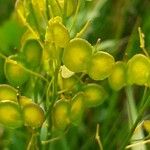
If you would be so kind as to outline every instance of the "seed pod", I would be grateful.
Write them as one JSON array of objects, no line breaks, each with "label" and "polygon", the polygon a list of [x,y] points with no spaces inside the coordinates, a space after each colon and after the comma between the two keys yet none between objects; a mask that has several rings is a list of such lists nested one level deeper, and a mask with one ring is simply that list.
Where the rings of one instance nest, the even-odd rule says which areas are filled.
[{"label": "seed pod", "polygon": [[23,107],[34,102],[31,101],[33,100],[25,96],[19,96],[19,99],[18,100],[20,105]]},{"label": "seed pod", "polygon": [[91,84],[93,83],[86,85],[83,89],[83,91],[85,95],[85,103],[87,107],[93,107],[98,106],[106,99],[107,95],[107,94],[103,87],[97,84]]},{"label": "seed pod", "polygon": [[42,48],[38,41],[34,39],[29,39],[31,40],[27,40],[23,47],[22,52],[25,59],[25,63],[26,62],[28,67],[30,68],[34,68],[39,66],[41,62],[42,58]]},{"label": "seed pod", "polygon": [[150,75],[150,62],[149,57],[148,59],[145,55],[139,54],[134,55],[128,62],[127,65],[127,83],[130,84],[134,84],[134,83],[138,85],[145,85],[147,83],[149,75]]},{"label": "seed pod", "polygon": [[22,85],[28,80],[29,76],[28,72],[25,71],[22,64],[21,63],[11,59],[6,59],[4,69],[5,74],[6,78],[10,84],[14,85],[15,86],[20,86]]},{"label": "seed pod", "polygon": [[92,53],[92,49],[93,49],[91,45],[86,40],[78,38],[74,38],[76,39],[71,40],[65,49],[63,55],[63,59],[62,59],[65,66],[70,70],[74,72],[85,72],[87,69],[89,60],[90,60]]},{"label": "seed pod", "polygon": [[144,120],[143,125],[144,129],[149,133],[150,133],[150,120]]},{"label": "seed pod", "polygon": [[126,64],[124,62],[118,61],[114,66],[110,76],[108,78],[109,84],[111,87],[113,89],[117,91],[119,90],[126,85]]},{"label": "seed pod", "polygon": [[69,117],[69,111],[70,109],[69,102],[65,100],[60,100],[56,102],[53,108],[53,112],[52,116],[53,118],[53,122],[54,128],[58,129],[59,130],[64,130],[70,122]]},{"label": "seed pod", "polygon": [[70,117],[71,123],[76,124],[74,125],[78,125],[80,122],[83,114],[84,108],[84,103],[85,97],[83,92],[81,92],[79,93],[73,97],[73,98],[71,102],[71,108]]},{"label": "seed pod", "polygon": [[93,55],[93,57],[91,59],[90,64],[89,62],[88,73],[89,75],[92,79],[97,80],[103,80],[108,77],[111,73],[113,66],[115,62],[113,56],[112,56],[108,53],[106,52],[100,51]]},{"label": "seed pod", "polygon": [[14,88],[10,86],[5,84],[1,84],[0,87],[0,101],[4,100],[8,100],[17,102],[17,90]]},{"label": "seed pod", "polygon": [[54,17],[56,18],[52,18],[48,23],[48,26],[46,30],[46,33],[45,38],[46,42],[51,43],[55,43],[56,46],[61,47],[62,47],[62,48],[66,46],[70,39],[70,37],[69,33],[67,29],[62,23],[62,19],[59,17]]},{"label": "seed pod", "polygon": [[24,124],[25,126],[29,126],[33,128],[37,128],[41,127],[45,119],[44,114],[44,112],[42,108],[36,104],[32,103],[28,103],[30,104],[26,104],[23,108],[23,112]]},{"label": "seed pod", "polygon": [[16,128],[21,127],[23,123],[22,118],[22,113],[20,108],[18,104],[12,101],[6,100],[2,101],[0,101],[0,122],[3,126],[4,124],[4,127],[12,128]]}]

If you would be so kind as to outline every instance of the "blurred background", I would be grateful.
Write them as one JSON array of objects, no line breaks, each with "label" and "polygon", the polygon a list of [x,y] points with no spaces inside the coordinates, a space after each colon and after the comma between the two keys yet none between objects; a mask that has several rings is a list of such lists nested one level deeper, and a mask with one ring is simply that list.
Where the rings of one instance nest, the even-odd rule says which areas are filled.
[{"label": "blurred background", "polygon": [[[141,52],[139,45],[138,27],[141,27],[143,32],[145,33],[145,42],[146,48],[149,53],[150,47],[150,0],[85,0],[80,10],[75,26],[76,31],[77,33],[87,20],[90,20],[91,22],[83,37],[87,39],[91,43],[94,45],[97,43],[97,39],[100,38],[101,42],[98,46],[99,49],[108,51],[110,53],[114,56],[116,61],[119,60],[126,59],[125,57],[129,58],[136,53]],[[88,110],[84,113],[84,117],[83,121],[79,126],[75,127],[71,127],[69,131],[64,138],[58,141],[53,142],[52,147],[57,150],[95,150],[99,149],[98,145],[95,139],[96,129],[97,122],[100,124],[100,136],[103,146],[105,150],[115,150],[119,149],[122,141],[125,137],[128,129],[127,118],[125,103],[126,99],[124,89],[118,93],[111,90],[108,86],[107,80],[100,84],[103,84],[109,92],[109,98],[99,107]],[[14,16],[14,10],[15,0],[0,0],[0,51],[7,56],[11,55],[16,53],[19,47],[21,37],[25,29],[19,24]],[[9,149],[14,150],[20,150],[19,148],[20,146],[24,147],[26,143],[19,140],[20,135],[14,135],[14,139]],[[135,87],[135,91],[137,100],[136,102],[138,106],[138,97],[141,97],[143,92],[143,87]],[[3,138],[3,131],[0,130],[0,150],[3,143]],[[0,65],[0,73],[3,74],[2,69]],[[15,146],[18,141],[18,147]],[[0,79],[0,82],[4,80]]]}]

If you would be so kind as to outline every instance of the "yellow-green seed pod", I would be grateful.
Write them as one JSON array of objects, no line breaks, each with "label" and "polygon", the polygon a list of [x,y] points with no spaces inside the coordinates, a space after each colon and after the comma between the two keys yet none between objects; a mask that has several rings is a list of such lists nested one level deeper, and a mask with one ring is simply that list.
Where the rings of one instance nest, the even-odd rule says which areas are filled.
[{"label": "yellow-green seed pod", "polygon": [[29,39],[31,40],[27,40],[23,47],[22,51],[23,53],[23,57],[25,58],[25,62],[26,62],[28,67],[33,68],[38,67],[40,65],[42,58],[42,48],[38,41],[34,39]]},{"label": "yellow-green seed pod", "polygon": [[83,88],[83,91],[85,95],[85,103],[87,107],[93,107],[98,106],[107,98],[107,94],[103,87],[97,84],[92,83],[87,85]]},{"label": "yellow-green seed pod", "polygon": [[46,33],[45,38],[46,42],[50,43],[54,43],[56,47],[57,46],[62,48],[66,47],[66,46],[68,43],[70,39],[70,36],[68,31],[66,27],[63,25],[61,20],[63,20],[59,17],[54,17],[56,18],[52,18],[48,23],[48,26],[46,30]]},{"label": "yellow-green seed pod", "polygon": [[14,88],[10,86],[5,84],[1,84],[0,87],[0,101],[4,100],[8,100],[17,102],[17,90]]},{"label": "yellow-green seed pod", "polygon": [[143,125],[144,129],[149,133],[150,133],[150,120],[144,120]]},{"label": "yellow-green seed pod", "polygon": [[5,74],[6,78],[10,84],[14,85],[15,86],[20,86],[22,85],[28,80],[29,76],[28,72],[25,71],[22,64],[14,60],[10,59],[6,59],[4,69]]},{"label": "yellow-green seed pod", "polygon": [[0,125],[1,123],[4,127],[13,128],[17,128],[22,126],[23,124],[22,118],[22,114],[21,109],[18,104],[12,101],[8,100],[3,100],[5,101],[0,101]]},{"label": "yellow-green seed pod", "polygon": [[71,90],[77,86],[77,83],[78,81],[75,75],[73,76],[72,76],[69,78],[62,78],[62,89],[67,90]]},{"label": "yellow-green seed pod", "polygon": [[24,125],[27,126],[34,128],[38,128],[41,127],[45,119],[44,112],[42,108],[36,104],[32,103],[28,103],[30,104],[26,104],[23,108],[23,111]]},{"label": "yellow-green seed pod", "polygon": [[93,48],[90,43],[89,44],[86,40],[78,38],[74,38],[76,39],[71,40],[65,49],[63,55],[63,62],[66,67],[70,70],[74,72],[86,72],[88,65],[88,63],[91,58],[92,54],[92,50]]},{"label": "yellow-green seed pod", "polygon": [[54,128],[59,130],[63,130],[69,125],[70,121],[69,114],[70,106],[68,101],[64,100],[60,100],[56,102],[53,108],[53,115],[52,113],[53,120],[53,124]]},{"label": "yellow-green seed pod", "polygon": [[84,103],[85,97],[83,92],[81,92],[79,93],[73,97],[73,98],[71,102],[71,108],[70,117],[71,123],[76,124],[74,125],[78,125],[80,122],[83,114],[84,108]]},{"label": "yellow-green seed pod", "polygon": [[110,75],[108,78],[109,84],[112,89],[117,91],[119,90],[126,85],[126,64],[123,62],[119,61],[117,62],[116,62]]},{"label": "yellow-green seed pod", "polygon": [[33,103],[32,99],[29,98],[25,96],[19,96],[19,99],[18,100],[20,105],[23,107],[29,104]]},{"label": "yellow-green seed pod", "polygon": [[150,73],[150,62],[149,57],[148,59],[145,55],[139,54],[134,55],[128,62],[127,65],[127,83],[131,85],[131,84],[144,85],[147,83]]},{"label": "yellow-green seed pod", "polygon": [[89,76],[93,79],[96,80],[103,80],[109,76],[110,75],[115,62],[114,58],[109,53],[101,51],[98,52],[92,56],[91,60],[89,64],[88,71]]}]

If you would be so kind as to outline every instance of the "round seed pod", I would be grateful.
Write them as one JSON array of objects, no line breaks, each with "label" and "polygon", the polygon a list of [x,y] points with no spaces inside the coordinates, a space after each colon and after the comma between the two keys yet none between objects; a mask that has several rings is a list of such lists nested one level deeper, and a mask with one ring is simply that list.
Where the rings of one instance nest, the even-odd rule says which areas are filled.
[{"label": "round seed pod", "polygon": [[101,51],[97,52],[96,55],[95,53],[91,59],[90,64],[89,62],[88,73],[89,75],[92,79],[97,80],[103,80],[109,76],[110,75],[115,62],[114,58],[109,53]]},{"label": "round seed pod", "polygon": [[55,45],[62,48],[66,47],[66,46],[70,39],[70,37],[69,33],[67,29],[62,23],[61,21],[63,20],[59,17],[54,17],[56,18],[53,18],[49,21],[48,26],[46,30],[46,33],[45,38],[46,42],[51,43],[55,43]]},{"label": "round seed pod", "polygon": [[63,59],[62,59],[65,66],[70,70],[74,72],[85,72],[87,69],[89,60],[90,60],[92,54],[92,50],[93,48],[86,40],[78,38],[74,38],[76,39],[71,40],[65,49],[63,55]]},{"label": "round seed pod", "polygon": [[53,118],[53,122],[54,128],[59,130],[63,130],[67,127],[70,122],[69,114],[70,106],[68,101],[64,100],[60,100],[56,102],[53,108],[53,112],[52,116]]},{"label": "round seed pod", "polygon": [[23,107],[34,102],[31,101],[33,100],[25,96],[19,96],[19,99],[18,100],[20,105]]},{"label": "round seed pod", "polygon": [[126,64],[123,62],[119,61],[117,62],[116,62],[110,75],[108,78],[109,84],[112,89],[117,91],[119,90],[126,85]]},{"label": "round seed pod", "polygon": [[10,86],[5,84],[1,84],[0,87],[0,101],[4,100],[8,100],[17,102],[17,90],[14,88]]},{"label": "round seed pod", "polygon": [[18,104],[12,101],[8,100],[3,100],[5,101],[0,101],[0,125],[1,123],[4,127],[13,128],[17,128],[22,126],[23,124],[22,117],[22,113],[20,108]]},{"label": "round seed pod", "polygon": [[62,89],[71,90],[72,90],[72,89],[77,87],[77,83],[78,81],[76,77],[77,76],[72,76],[69,78],[62,78]]},{"label": "round seed pod", "polygon": [[83,92],[81,92],[79,93],[73,97],[72,101],[71,102],[71,108],[70,117],[71,123],[75,124],[73,125],[78,125],[80,122],[83,114],[84,108],[84,103],[85,97]]},{"label": "round seed pod", "polygon": [[149,57],[148,59],[145,55],[139,54],[134,55],[128,62],[127,65],[127,83],[131,85],[131,84],[144,85],[147,83],[150,72],[150,62]]},{"label": "round seed pod", "polygon": [[23,111],[24,125],[27,126],[34,128],[38,128],[41,127],[45,119],[44,114],[44,112],[42,108],[36,104],[32,103],[28,103],[30,104],[26,104],[23,108]]},{"label": "round seed pod", "polygon": [[30,68],[34,68],[39,66],[41,62],[42,58],[42,48],[38,41],[34,39],[29,39],[31,40],[27,40],[23,47],[22,51],[23,55],[24,59],[25,57],[25,62],[26,62],[28,67]]},{"label": "round seed pod", "polygon": [[149,133],[150,133],[150,120],[144,120],[143,125],[144,129]]},{"label": "round seed pod", "polygon": [[87,107],[93,107],[98,106],[106,99],[107,95],[107,94],[103,87],[97,84],[92,83],[87,85],[83,88],[83,91],[85,95],[85,103]]},{"label": "round seed pod", "polygon": [[6,78],[10,84],[14,85],[15,86],[20,86],[24,84],[28,79],[29,77],[29,73],[24,70],[26,69],[24,69],[22,64],[21,63],[11,59],[6,59],[4,69],[5,74]]}]

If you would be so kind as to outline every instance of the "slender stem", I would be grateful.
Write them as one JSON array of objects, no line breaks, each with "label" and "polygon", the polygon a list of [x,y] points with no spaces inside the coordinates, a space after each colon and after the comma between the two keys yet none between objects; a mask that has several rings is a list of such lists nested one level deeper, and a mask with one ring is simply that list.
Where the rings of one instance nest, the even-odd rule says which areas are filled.
[{"label": "slender stem", "polygon": [[31,138],[29,142],[26,150],[31,150],[32,145],[33,145],[35,133],[32,132]]},{"label": "slender stem", "polygon": [[97,124],[96,131],[95,139],[96,139],[100,150],[103,150],[103,146],[99,135],[99,124]]},{"label": "slender stem", "polygon": [[0,52],[0,57],[4,59],[7,59],[7,57],[1,53]]},{"label": "slender stem", "polygon": [[70,30],[70,32],[71,32],[76,22],[78,13],[79,11],[81,0],[78,0],[77,4],[78,2],[77,6],[73,20]]},{"label": "slender stem", "polygon": [[141,145],[146,145],[144,144],[150,143],[150,139],[148,140],[147,140],[139,142],[126,146],[125,150],[126,149],[129,149],[133,147]]},{"label": "slender stem", "polygon": [[124,150],[126,146],[131,138],[138,124],[141,120],[143,116],[145,110],[148,106],[150,102],[149,103],[150,99],[150,95],[145,102],[142,108],[140,109],[139,114],[131,129],[126,138],[124,141],[124,143],[123,143],[121,148],[120,149],[120,150]]}]

